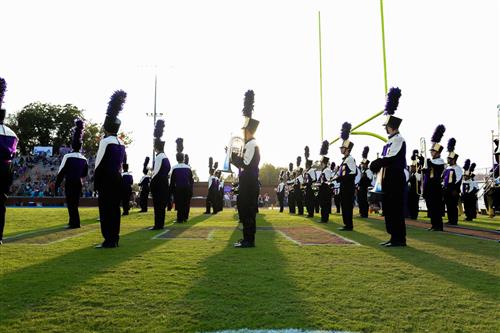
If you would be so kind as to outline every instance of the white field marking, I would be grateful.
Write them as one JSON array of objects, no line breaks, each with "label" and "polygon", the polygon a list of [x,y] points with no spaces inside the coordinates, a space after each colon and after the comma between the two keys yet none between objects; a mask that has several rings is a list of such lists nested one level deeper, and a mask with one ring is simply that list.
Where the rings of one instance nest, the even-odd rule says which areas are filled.
[{"label": "white field marking", "polygon": [[[151,239],[168,240],[209,240],[210,234],[205,238],[202,238],[182,237],[163,238],[159,237],[167,233],[172,230],[168,229],[156,235],[151,238]],[[185,229],[189,229],[191,228],[187,228]]]},{"label": "white field marking", "polygon": [[4,238],[5,241],[9,241],[14,240],[18,238],[22,238],[24,236],[39,233],[52,231],[59,230],[65,230],[65,227],[60,226],[58,227],[54,227],[40,230],[36,230],[28,232],[26,232],[18,234]]}]

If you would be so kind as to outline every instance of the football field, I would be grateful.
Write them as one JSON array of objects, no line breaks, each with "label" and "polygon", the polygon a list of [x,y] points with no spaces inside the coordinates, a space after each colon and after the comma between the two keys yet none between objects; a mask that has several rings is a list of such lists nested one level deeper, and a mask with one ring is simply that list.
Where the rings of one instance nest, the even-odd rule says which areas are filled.
[{"label": "football field", "polygon": [[[265,209],[257,215],[256,248],[234,249],[231,245],[243,235],[238,228],[236,211],[227,209],[216,215],[204,215],[202,209],[192,209],[189,223],[174,224],[175,212],[167,212],[166,230],[154,231],[145,230],[153,224],[153,210],[141,215],[134,209],[130,216],[122,217],[120,247],[113,249],[93,249],[102,240],[96,208],[80,208],[82,229],[66,230],[67,210],[58,208],[8,208],[4,242],[0,249],[0,332],[205,332],[246,329],[292,329],[360,332],[500,332],[500,244],[495,241],[447,233],[429,232],[421,228],[408,226],[408,248],[384,248],[378,244],[388,239],[383,221],[377,218],[354,219],[354,231],[338,231],[342,217],[333,213],[328,224],[318,223],[319,216],[312,219]],[[481,217],[476,227],[493,230],[500,228],[499,220]]]}]

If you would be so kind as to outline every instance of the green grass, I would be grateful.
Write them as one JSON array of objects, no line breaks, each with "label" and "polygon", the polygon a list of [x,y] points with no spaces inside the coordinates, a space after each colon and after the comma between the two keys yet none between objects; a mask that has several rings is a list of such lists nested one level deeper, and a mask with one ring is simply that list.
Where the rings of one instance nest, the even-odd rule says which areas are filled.
[{"label": "green grass", "polygon": [[[490,218],[486,215],[482,215],[478,214],[476,219],[472,221],[465,221],[465,216],[463,213],[458,220],[458,226],[461,226],[473,229],[496,230],[500,230],[500,218],[498,217]],[[420,212],[418,219],[426,222],[430,223],[430,219],[427,217],[425,212]],[[445,223],[448,221],[446,216],[443,216],[443,222]]]},{"label": "green grass", "polygon": [[[102,241],[99,229],[96,225],[97,209],[81,209],[82,220],[86,224],[80,235],[44,245],[28,244],[32,238],[52,240],[68,220],[65,209],[16,209],[7,210],[6,237],[18,235],[18,241],[0,246],[0,332],[189,332],[244,328],[291,328],[328,329],[369,332],[499,332],[500,288],[499,243],[443,233],[432,233],[416,228],[407,228],[409,247],[388,249],[378,246],[379,242],[387,239],[383,222],[375,219],[354,220],[355,231],[341,233],[361,245],[299,246],[272,231],[258,231],[256,249],[233,249],[231,244],[242,236],[240,230],[218,229],[211,240],[150,239],[159,232],[143,230],[152,224],[152,210],[146,214],[135,213],[122,219],[120,248],[96,251],[92,246]],[[329,224],[323,225],[302,217],[265,210],[258,215],[258,225],[297,226],[313,225],[335,231],[341,224],[341,217],[333,214]],[[203,215],[201,209],[193,209],[190,223],[181,227],[218,226],[236,227],[234,211],[226,211],[215,216]],[[171,224],[174,215],[171,211],[167,216],[167,224]]]}]

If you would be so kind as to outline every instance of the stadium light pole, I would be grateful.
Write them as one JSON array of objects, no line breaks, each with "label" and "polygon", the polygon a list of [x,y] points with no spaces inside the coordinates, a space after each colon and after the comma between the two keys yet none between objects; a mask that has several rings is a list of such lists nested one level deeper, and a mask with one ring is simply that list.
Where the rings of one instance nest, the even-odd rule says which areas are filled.
[{"label": "stadium light pole", "polygon": [[[153,131],[156,124],[157,116],[163,116],[163,113],[157,113],[157,74],[155,74],[154,89],[154,103],[153,112],[151,113],[146,113],[147,116],[153,118]],[[153,146],[152,163],[154,163],[155,155],[154,147]]]}]

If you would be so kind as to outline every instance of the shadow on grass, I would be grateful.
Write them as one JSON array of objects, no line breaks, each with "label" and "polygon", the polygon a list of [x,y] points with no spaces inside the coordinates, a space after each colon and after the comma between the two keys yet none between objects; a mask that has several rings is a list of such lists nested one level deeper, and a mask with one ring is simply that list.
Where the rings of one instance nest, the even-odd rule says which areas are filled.
[{"label": "shadow on grass", "polygon": [[[182,331],[213,331],[217,330],[246,328],[250,329],[304,327],[309,324],[304,312],[304,301],[297,296],[297,287],[287,275],[286,270],[286,260],[277,247],[276,240],[280,234],[270,231],[258,231],[256,235],[256,248],[238,249],[233,248],[233,242],[240,238],[241,231],[235,229],[231,234],[229,243],[223,245],[221,251],[200,263],[205,273],[200,279],[173,307],[189,309],[188,327],[179,327],[182,318],[171,317],[167,326],[175,326]],[[259,215],[259,224],[269,224],[263,213]]]},{"label": "shadow on grass", "polygon": [[[67,223],[54,226],[47,228],[38,229],[34,229],[16,234],[5,238],[4,241],[6,243],[11,243],[22,240],[25,240],[50,234],[59,233],[64,233],[68,231],[73,231],[78,230],[78,233],[83,233],[89,230],[86,226],[98,224],[100,222],[95,218],[90,218],[81,220],[80,225],[81,223],[81,229],[67,229]],[[61,238],[65,237],[61,234]]]},{"label": "shadow on grass", "polygon": [[[390,255],[399,260],[404,261],[411,265],[443,278],[452,283],[491,299],[498,299],[499,294],[498,289],[498,277],[492,274],[482,271],[477,270],[468,266],[444,259],[440,257],[424,251],[415,248],[411,246],[411,239],[408,246],[403,248],[385,248],[379,245],[380,239],[364,234],[358,232],[354,232],[351,237],[363,245],[367,246]],[[366,223],[365,225],[373,229],[385,232],[385,226],[382,221],[367,219],[364,221],[376,223]],[[443,245],[439,240],[436,245]],[[429,281],[429,285],[433,285],[433,281]]]},{"label": "shadow on grass", "polygon": [[[17,318],[30,309],[44,305],[75,287],[98,275],[108,273],[110,269],[132,258],[166,243],[150,239],[160,231],[153,232],[142,229],[120,236],[120,248],[96,250],[92,247],[86,247],[43,262],[38,263],[0,276],[0,323],[10,319]],[[197,216],[191,220],[191,226],[203,221],[207,217]]]}]

